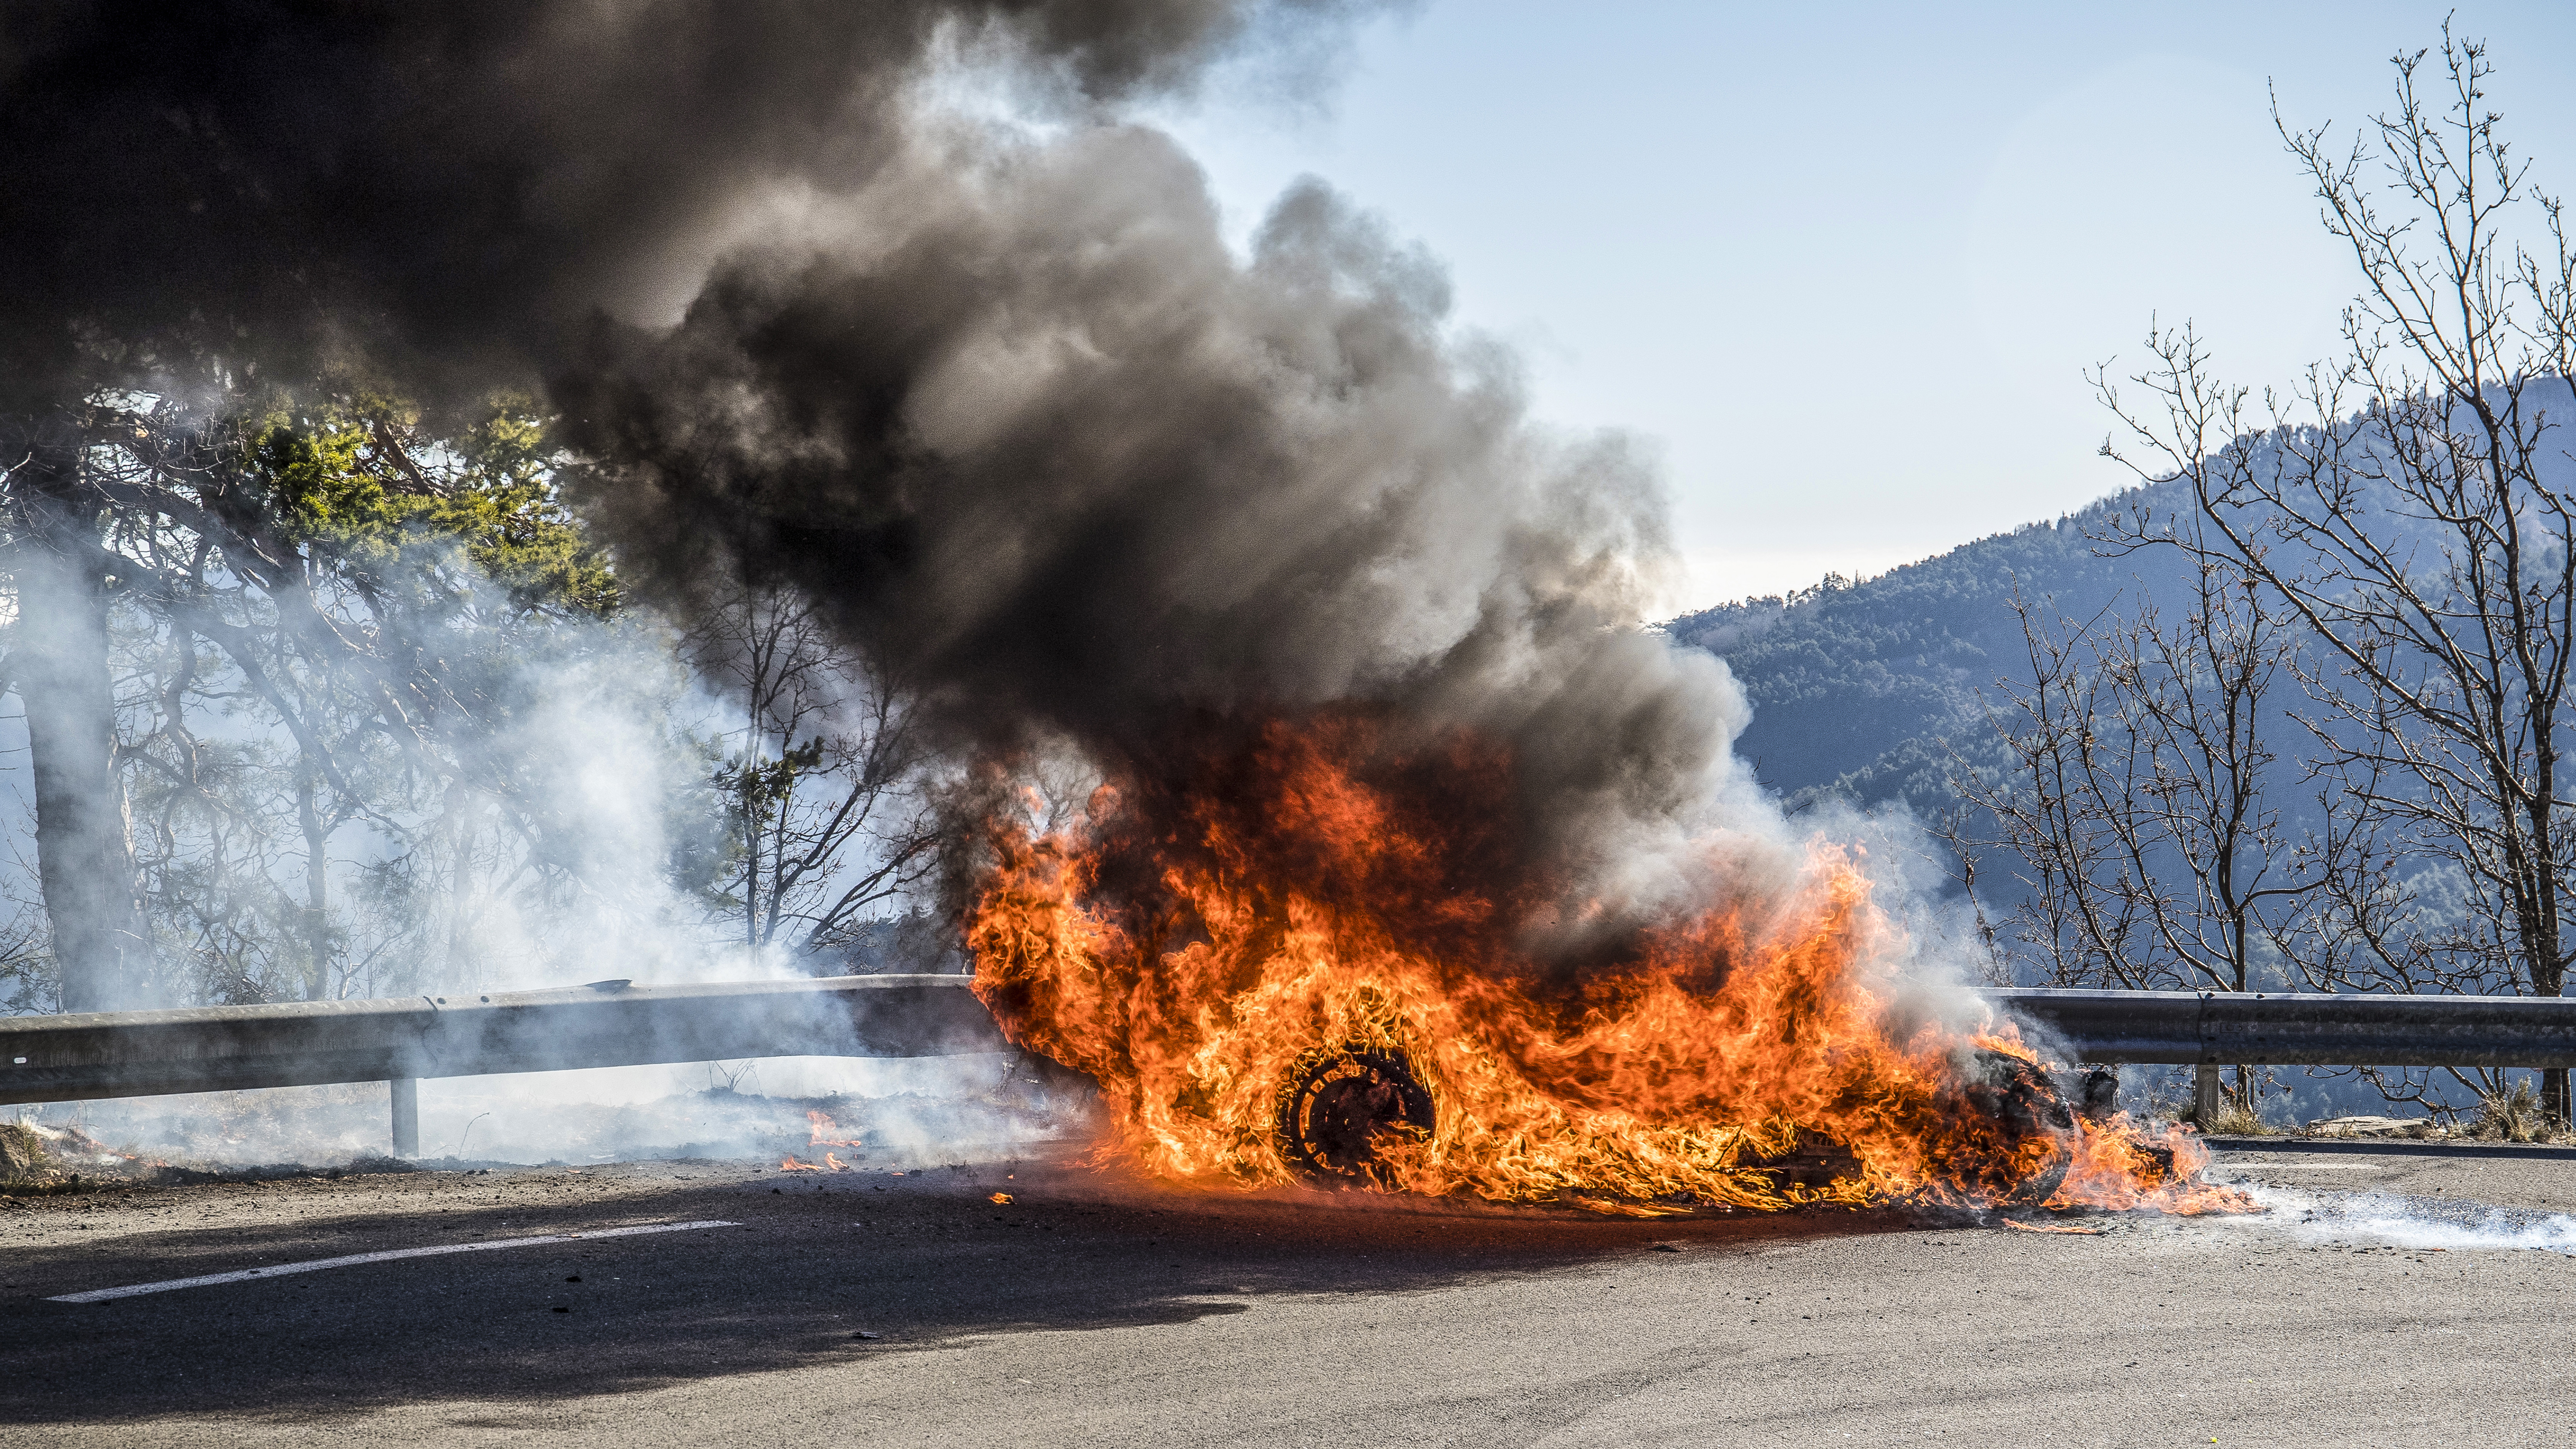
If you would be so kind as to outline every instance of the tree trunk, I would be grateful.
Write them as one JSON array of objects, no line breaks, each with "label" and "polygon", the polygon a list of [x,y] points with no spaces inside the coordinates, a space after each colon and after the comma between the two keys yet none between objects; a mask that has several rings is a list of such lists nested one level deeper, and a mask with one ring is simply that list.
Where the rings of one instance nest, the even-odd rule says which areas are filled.
[{"label": "tree trunk", "polygon": [[328,834],[317,808],[317,788],[312,767],[308,764],[299,772],[297,801],[299,822],[306,847],[306,898],[302,913],[304,967],[303,1000],[324,1000],[332,995],[330,978],[331,942],[328,890]]},{"label": "tree trunk", "polygon": [[461,982],[481,979],[478,944],[474,929],[479,916],[473,858],[482,800],[461,783],[450,783],[444,799],[444,814],[441,826],[451,842],[452,870],[447,889],[446,952],[444,967],[449,979]]},{"label": "tree trunk", "polygon": [[[2556,997],[2564,993],[2565,977],[2555,896],[2559,883],[2547,866],[2550,856],[2539,853],[2556,850],[2559,842],[2542,834],[2538,856],[2544,863],[2537,894],[2543,903],[2527,946],[2534,996]],[[2542,1113],[2555,1130],[2563,1130],[2570,1121],[2570,1074],[2566,1068],[2547,1068],[2539,1072]],[[2544,825],[2555,825],[2545,802],[2539,814]],[[2555,783],[2544,772],[2543,787],[2554,791]]]},{"label": "tree trunk", "polygon": [[16,564],[18,648],[13,663],[29,734],[40,883],[59,971],[62,1010],[73,1012],[134,1009],[149,1005],[150,975],[134,863],[114,754],[115,724],[107,645],[107,575],[99,543],[97,508],[79,496],[78,452],[47,448],[22,465],[27,536]]}]

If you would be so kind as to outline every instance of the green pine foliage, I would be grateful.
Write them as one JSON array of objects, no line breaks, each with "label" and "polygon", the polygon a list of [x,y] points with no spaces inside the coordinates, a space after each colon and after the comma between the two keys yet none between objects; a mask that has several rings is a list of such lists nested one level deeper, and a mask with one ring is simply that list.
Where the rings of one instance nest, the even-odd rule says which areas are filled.
[{"label": "green pine foliage", "polygon": [[518,607],[607,617],[620,603],[614,572],[560,500],[553,477],[559,459],[530,400],[506,394],[453,439],[422,442],[415,411],[381,397],[336,400],[313,416],[269,419],[246,437],[247,471],[265,489],[283,537],[362,588],[412,598],[417,603],[459,598],[468,586],[440,557],[451,553],[506,590]]}]

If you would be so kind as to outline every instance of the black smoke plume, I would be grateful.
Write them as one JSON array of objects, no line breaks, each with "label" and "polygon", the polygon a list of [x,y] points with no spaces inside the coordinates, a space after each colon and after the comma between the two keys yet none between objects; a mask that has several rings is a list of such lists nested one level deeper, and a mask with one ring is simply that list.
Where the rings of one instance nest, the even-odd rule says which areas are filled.
[{"label": "black smoke plume", "polygon": [[[1617,438],[1563,440],[1530,425],[1510,357],[1451,333],[1442,271],[1315,183],[1292,189],[1238,260],[1196,167],[1165,138],[1112,116],[1117,99],[1170,86],[1282,21],[1331,27],[1341,7],[1199,0],[917,0],[892,4],[203,4],[141,26],[112,6],[13,6],[0,59],[0,263],[12,385],[21,398],[158,369],[306,366],[345,350],[431,394],[540,369],[589,472],[584,501],[637,586],[683,610],[712,577],[785,578],[818,597],[882,665],[921,690],[954,742],[991,760],[1060,740],[1116,766],[1151,761],[1200,721],[1251,720],[1356,701],[1422,731],[1464,726],[1507,745],[1531,862],[1591,901],[1659,896],[1675,883],[1645,877],[1730,780],[1725,747],[1741,712],[1719,666],[1635,629],[1662,589],[1670,557],[1653,477]],[[915,84],[938,54],[1004,55],[1059,123],[1043,133],[930,115]],[[650,315],[695,287],[676,328]]]},{"label": "black smoke plume", "polygon": [[1329,24],[1331,0],[558,0],[221,0],[161,7],[60,0],[7,0],[0,16],[0,311],[7,389],[21,406],[57,401],[64,387],[204,367],[296,369],[350,349],[417,389],[437,382],[470,388],[525,368],[569,322],[642,303],[701,263],[744,207],[784,188],[835,192],[864,181],[899,143],[907,90],[939,47],[1006,54],[1074,106],[1185,83],[1198,68],[1264,30],[1301,17]]},{"label": "black smoke plume", "polygon": [[934,137],[860,201],[857,224],[824,240],[784,240],[727,258],[675,331],[603,326],[583,364],[558,375],[558,398],[585,453],[606,463],[589,503],[629,567],[673,597],[723,568],[787,577],[818,597],[967,741],[1007,752],[1038,734],[1069,738],[1125,776],[1185,765],[1223,726],[1352,700],[1378,704],[1416,732],[1457,725],[1508,743],[1528,866],[1601,895],[1605,870],[1656,857],[1636,833],[1703,805],[1724,766],[1731,698],[1713,660],[1681,656],[1633,627],[1655,601],[1668,549],[1653,479],[1618,439],[1556,440],[1528,424],[1509,357],[1450,339],[1443,273],[1314,182],[1291,189],[1238,261],[1191,161],[1153,131],[1103,126],[1048,144],[985,141],[969,154]]}]

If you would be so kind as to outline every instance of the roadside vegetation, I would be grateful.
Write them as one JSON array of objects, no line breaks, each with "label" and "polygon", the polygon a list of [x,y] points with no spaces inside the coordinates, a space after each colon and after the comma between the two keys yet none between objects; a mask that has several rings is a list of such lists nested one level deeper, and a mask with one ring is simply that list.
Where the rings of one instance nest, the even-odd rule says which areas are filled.
[{"label": "roadside vegetation", "polygon": [[[1726,655],[1758,706],[1743,749],[1763,777],[1796,798],[1904,802],[1934,827],[1973,914],[1974,948],[1997,982],[2138,989],[2346,991],[2561,995],[2576,948],[2570,915],[2576,791],[2562,775],[2576,661],[2576,268],[2557,198],[2507,140],[2486,47],[2446,32],[2439,47],[2396,58],[2391,108],[2348,134],[2275,121],[2357,278],[2341,349],[2285,388],[2257,389],[2225,378],[2210,333],[2190,323],[2150,330],[2141,362],[2102,366],[2092,378],[2113,426],[2103,451],[2135,472],[2136,486],[2087,510],[1873,579],[1687,616],[1672,632]],[[2509,1135],[2569,1120],[2568,1073],[2361,1068],[2358,1082],[2390,1104]],[[2242,1067],[2227,1073],[2226,1121],[2258,1121],[2266,1078]]]},{"label": "roadside vegetation", "polygon": [[7,683],[24,704],[26,829],[0,876],[0,1000],[18,1012],[383,996],[457,982],[639,973],[631,953],[738,946],[821,967],[900,916],[929,856],[904,697],[835,645],[799,601],[756,589],[709,601],[689,630],[627,610],[614,568],[560,494],[568,458],[529,399],[509,395],[443,418],[344,377],[186,397],[107,393],[43,416],[5,419],[10,467],[0,479]]}]

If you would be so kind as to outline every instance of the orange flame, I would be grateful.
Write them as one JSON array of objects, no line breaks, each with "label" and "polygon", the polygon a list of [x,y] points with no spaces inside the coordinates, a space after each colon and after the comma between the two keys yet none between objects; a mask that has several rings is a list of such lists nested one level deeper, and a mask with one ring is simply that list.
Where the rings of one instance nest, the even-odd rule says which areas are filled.
[{"label": "orange flame", "polygon": [[835,1135],[845,1130],[838,1127],[833,1118],[822,1110],[809,1110],[806,1114],[809,1120],[809,1146],[863,1146],[860,1138]]},{"label": "orange flame", "polygon": [[825,1155],[825,1165],[830,1171],[839,1172],[850,1170],[847,1166],[839,1161],[836,1154],[827,1151]]},{"label": "orange flame", "polygon": [[826,1171],[827,1169],[818,1164],[804,1163],[791,1154],[782,1159],[781,1171]]},{"label": "orange flame", "polygon": [[1967,1032],[1898,1008],[1900,941],[1847,856],[1821,846],[1785,899],[1723,904],[1651,928],[1626,964],[1563,982],[1520,951],[1513,929],[1537,894],[1492,865],[1509,854],[1508,761],[1463,736],[1415,753],[1390,753],[1365,718],[1267,725],[1247,749],[1178,768],[1180,780],[1127,778],[1094,794],[1084,822],[1042,838],[1003,822],[968,925],[978,992],[1014,1042],[1097,1078],[1111,1119],[1104,1151],[1175,1182],[1255,1186],[1299,1180],[1281,1133],[1283,1103],[1337,1053],[1398,1054],[1432,1100],[1431,1127],[1380,1124],[1367,1177],[1379,1188],[1652,1215],[1703,1205],[1757,1209],[1909,1201],[1975,1207],[2011,1201],[2193,1212],[2241,1206],[2235,1194],[2194,1181],[2206,1153],[2176,1131],[2152,1139],[2125,1118],[2021,1133],[1975,1102],[1978,1050],[2031,1062],[2012,1027]]}]

